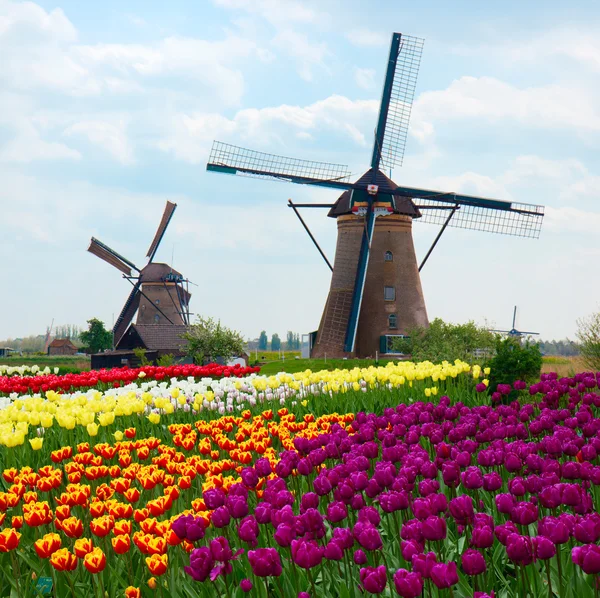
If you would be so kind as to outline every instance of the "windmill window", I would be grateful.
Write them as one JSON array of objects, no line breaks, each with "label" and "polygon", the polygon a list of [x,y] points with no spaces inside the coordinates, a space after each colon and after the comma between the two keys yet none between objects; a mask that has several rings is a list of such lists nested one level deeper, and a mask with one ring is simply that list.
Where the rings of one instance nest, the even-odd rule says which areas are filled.
[{"label": "windmill window", "polygon": [[160,317],[157,313],[154,317],[154,321],[157,325],[158,324],[160,320]]},{"label": "windmill window", "polygon": [[395,314],[390,314],[388,318],[388,327],[391,329],[397,329],[397,315]]},{"label": "windmill window", "polygon": [[384,300],[387,301],[395,301],[396,297],[395,292],[395,287],[389,286],[385,286],[384,289]]},{"label": "windmill window", "polygon": [[158,298],[156,301],[155,299],[155,303],[157,306],[160,302],[160,301]]},{"label": "windmill window", "polygon": [[386,251],[384,257],[384,261],[388,262],[392,262],[393,260],[393,253],[390,251]]}]

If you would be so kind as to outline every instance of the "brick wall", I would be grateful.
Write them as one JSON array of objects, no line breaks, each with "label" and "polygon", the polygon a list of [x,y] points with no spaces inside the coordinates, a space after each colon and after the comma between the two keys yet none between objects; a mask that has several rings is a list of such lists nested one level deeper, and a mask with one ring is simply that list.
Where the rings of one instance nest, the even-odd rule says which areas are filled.
[{"label": "brick wall", "polygon": [[[412,218],[395,214],[377,218],[375,226],[357,334],[355,356],[344,353],[344,342],[349,317],[364,223],[364,218],[348,215],[338,217],[338,237],[330,290],[319,328],[315,345],[312,352],[313,357],[329,356],[334,357],[374,357],[379,348],[379,337],[386,334],[403,334],[416,325],[426,326],[428,321],[412,237]],[[384,301],[384,286],[395,287],[396,301]],[[389,329],[389,317],[392,313],[397,315],[397,329]],[[386,251],[392,251],[393,260],[388,262],[384,259]]]}]

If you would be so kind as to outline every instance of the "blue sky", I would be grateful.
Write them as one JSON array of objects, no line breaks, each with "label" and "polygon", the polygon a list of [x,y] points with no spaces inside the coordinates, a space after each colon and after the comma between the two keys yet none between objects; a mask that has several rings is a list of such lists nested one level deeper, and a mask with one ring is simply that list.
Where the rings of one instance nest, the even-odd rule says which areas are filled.
[{"label": "blue sky", "polygon": [[[112,324],[130,288],[114,269],[85,251],[92,234],[141,265],[167,198],[179,205],[158,255],[194,281],[192,311],[215,317],[253,337],[262,329],[284,335],[288,329],[304,332],[316,329],[329,286],[329,272],[286,203],[335,200],[335,191],[209,174],[204,169],[213,138],[282,155],[346,164],[359,176],[368,163],[390,37],[393,30],[426,38],[404,162],[392,175],[396,183],[547,205],[542,237],[536,241],[449,228],[421,275],[430,317],[508,327],[515,303],[519,306],[521,328],[540,331],[545,338],[573,337],[577,319],[599,309],[597,230],[600,226],[598,157],[600,42],[597,38],[600,10],[595,2],[489,3],[232,0],[152,2],[0,1],[0,247],[3,281],[0,297],[0,338],[41,333],[50,322],[81,324],[93,316]],[[306,219],[332,260],[335,247],[335,221],[307,210]],[[433,225],[414,224],[416,255],[423,256],[438,231]]]}]

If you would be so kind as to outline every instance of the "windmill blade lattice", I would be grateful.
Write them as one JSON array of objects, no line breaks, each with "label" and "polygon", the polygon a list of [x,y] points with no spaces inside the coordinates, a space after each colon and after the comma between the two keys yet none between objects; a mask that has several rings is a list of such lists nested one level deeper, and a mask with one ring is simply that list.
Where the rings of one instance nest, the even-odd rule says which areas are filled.
[{"label": "windmill blade lattice", "polygon": [[128,297],[117,319],[113,328],[113,332],[115,347],[127,330],[139,306],[141,298],[141,281],[138,280],[135,284]]},{"label": "windmill blade lattice", "polygon": [[[530,238],[539,238],[544,214],[544,206],[517,203],[499,202],[494,203],[506,203],[506,207],[490,207],[457,201],[459,208],[447,224],[451,227],[460,228]],[[440,200],[415,198],[419,208],[424,207],[433,208],[421,210],[422,217],[414,220],[420,222],[443,225],[448,217],[447,208],[442,210]],[[447,194],[448,205],[456,204],[451,194]]]},{"label": "windmill blade lattice", "polygon": [[134,264],[103,243],[93,237],[92,237],[88,251],[116,268],[127,276],[132,276],[132,269],[139,270]]},{"label": "windmill blade lattice", "polygon": [[381,165],[387,168],[393,168],[402,165],[407,138],[412,107],[424,41],[423,39],[406,35],[401,35],[399,51],[396,63],[384,134],[380,149]]},{"label": "windmill blade lattice", "polygon": [[167,201],[167,203],[160,223],[153,240],[147,253],[150,262],[152,261],[157,251],[166,230],[176,208],[177,204]]},{"label": "windmill blade lattice", "polygon": [[336,188],[350,188],[349,179],[351,174],[347,166],[299,159],[264,153],[215,141],[212,148],[206,170],[230,174],[305,184],[331,183]]}]

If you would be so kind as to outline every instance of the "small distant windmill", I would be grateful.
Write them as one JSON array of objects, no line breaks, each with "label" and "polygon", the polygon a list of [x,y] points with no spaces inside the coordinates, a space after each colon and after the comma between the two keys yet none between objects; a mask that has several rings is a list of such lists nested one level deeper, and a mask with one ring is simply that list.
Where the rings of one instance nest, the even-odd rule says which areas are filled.
[{"label": "small distant windmill", "polygon": [[489,331],[504,334],[519,339],[525,336],[529,336],[538,335],[538,332],[522,331],[516,329],[517,309],[515,305],[513,315],[512,328],[509,330],[491,330]]},{"label": "small distant windmill", "polygon": [[[167,201],[163,215],[153,240],[147,253],[148,261],[147,265],[140,269],[135,264],[92,236],[88,251],[117,268],[133,287],[113,327],[114,342],[115,346],[127,330],[137,311],[136,324],[159,325],[188,325],[190,316],[189,307],[189,281],[167,264],[153,261],[160,244],[176,208],[176,204]],[[133,275],[132,270],[138,273]]]},{"label": "small distant windmill", "polygon": [[47,353],[48,351],[48,347],[50,343],[50,339],[52,332],[54,319],[53,317],[50,327],[48,327],[46,333],[44,343],[44,353],[48,354]]},{"label": "small distant windmill", "polygon": [[[338,234],[334,266],[330,264],[302,219],[302,223],[332,271],[331,287],[312,350],[312,356],[374,356],[376,352],[391,352],[390,340],[417,326],[427,326],[428,320],[420,279],[420,271],[445,230],[449,226],[534,238],[539,236],[544,210],[542,206],[524,204],[397,185],[382,172],[402,164],[418,71],[424,42],[419,38],[393,33],[369,170],[353,183],[347,166],[289,158],[250,150],[215,141],[207,165],[208,171],[319,186],[341,190],[342,194],[334,204],[289,204],[300,218],[297,208],[329,208],[328,216],[337,219]],[[443,225],[419,267],[417,263],[412,237],[412,223],[414,219]]]}]

